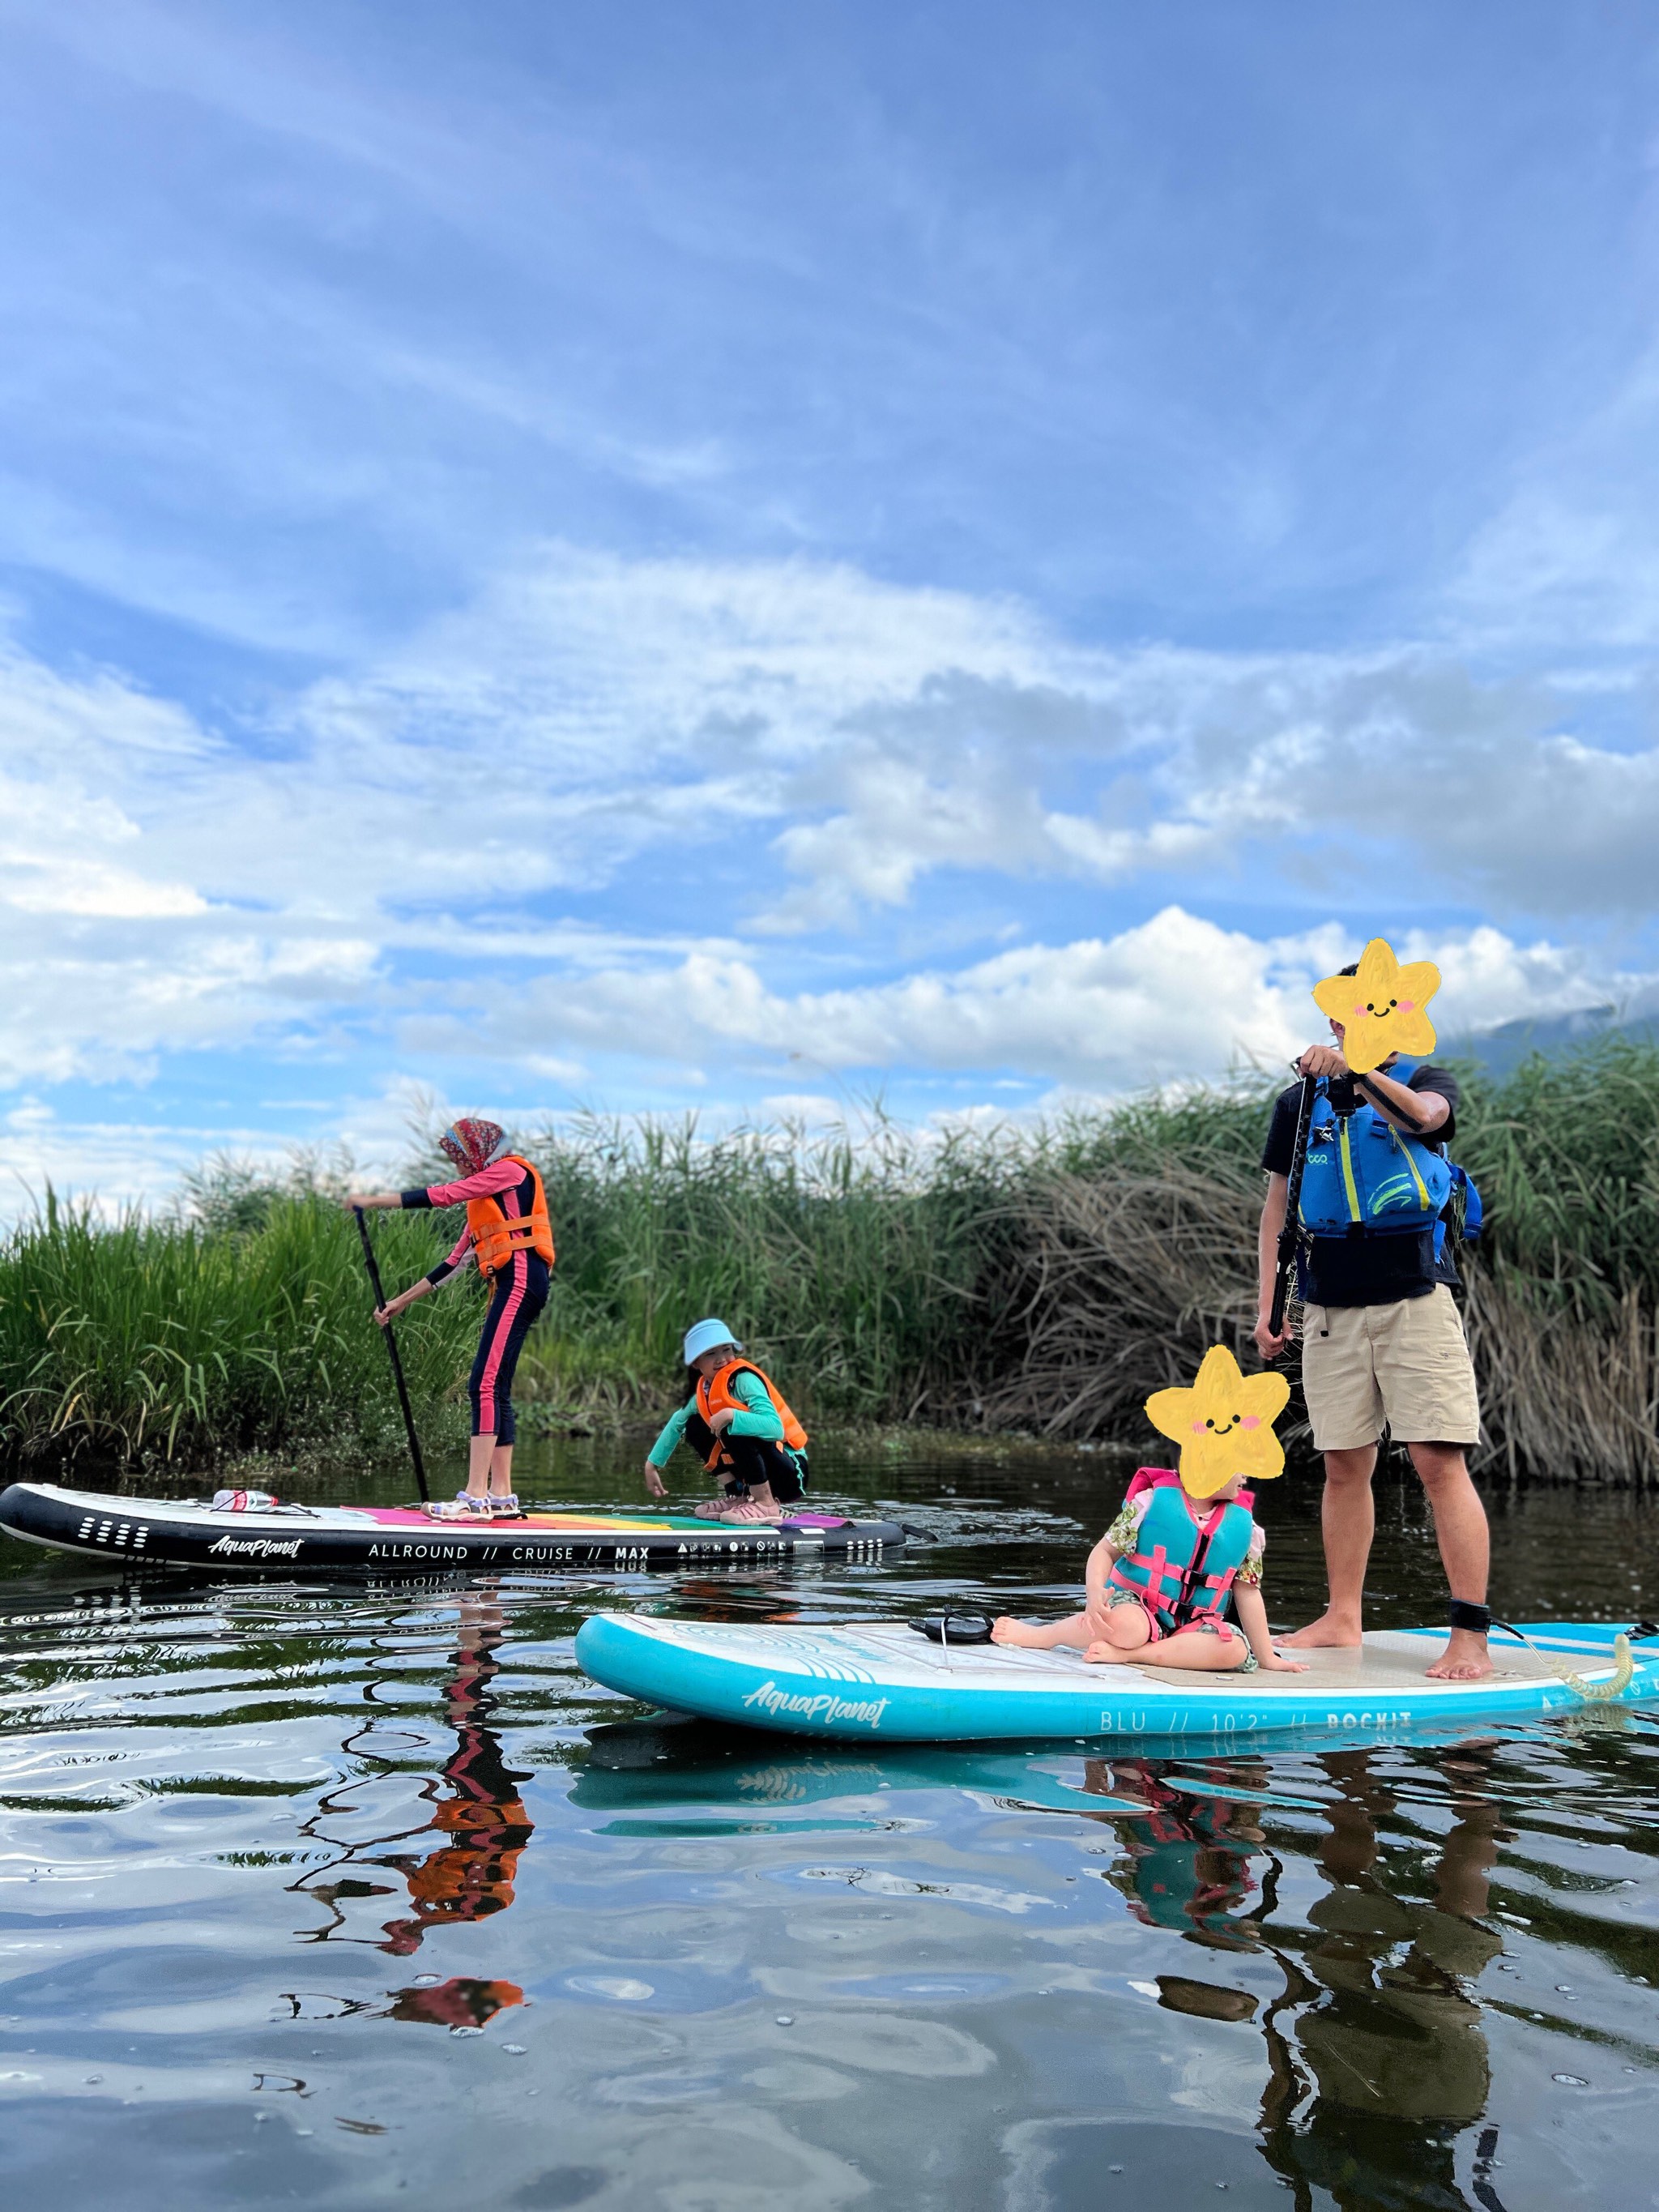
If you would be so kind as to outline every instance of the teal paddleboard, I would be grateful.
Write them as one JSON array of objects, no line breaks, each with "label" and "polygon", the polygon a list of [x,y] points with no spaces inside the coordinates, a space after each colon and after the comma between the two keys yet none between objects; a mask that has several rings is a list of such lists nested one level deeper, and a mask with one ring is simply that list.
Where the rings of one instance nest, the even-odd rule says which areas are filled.
[{"label": "teal paddleboard", "polygon": [[1527,1624],[1525,1642],[1493,1633],[1494,1675],[1476,1682],[1441,1682],[1425,1674],[1446,1632],[1424,1628],[1371,1632],[1358,1650],[1305,1653],[1307,1673],[1201,1674],[1085,1662],[1080,1653],[934,1644],[902,1621],[836,1627],[712,1624],[602,1612],[586,1621],[575,1643],[578,1662],[597,1683],[665,1710],[757,1728],[850,1741],[977,1742],[1059,1738],[1239,1741],[1270,1738],[1374,1742],[1449,1724],[1524,1720],[1600,1705],[1627,1707],[1659,1699],[1659,1639],[1638,1641],[1629,1676],[1614,1650],[1617,1625]]}]

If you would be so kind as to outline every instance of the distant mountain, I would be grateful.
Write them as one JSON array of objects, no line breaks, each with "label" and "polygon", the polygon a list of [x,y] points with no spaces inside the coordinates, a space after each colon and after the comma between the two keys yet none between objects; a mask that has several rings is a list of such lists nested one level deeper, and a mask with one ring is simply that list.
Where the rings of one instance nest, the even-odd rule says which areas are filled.
[{"label": "distant mountain", "polygon": [[1488,1032],[1441,1039],[1435,1055],[1436,1059],[1473,1060],[1494,1075],[1504,1075],[1534,1053],[1553,1057],[1615,1033],[1645,1042],[1659,1041],[1659,1014],[1640,1013],[1610,1004],[1547,1018],[1515,1020]]}]

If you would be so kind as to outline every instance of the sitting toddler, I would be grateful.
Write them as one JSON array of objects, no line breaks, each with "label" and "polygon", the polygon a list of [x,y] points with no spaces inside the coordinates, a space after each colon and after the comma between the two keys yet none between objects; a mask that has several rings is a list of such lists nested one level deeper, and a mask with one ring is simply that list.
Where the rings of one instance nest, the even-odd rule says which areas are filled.
[{"label": "sitting toddler", "polygon": [[[1087,1662],[1126,1662],[1181,1669],[1305,1671],[1305,1662],[1279,1656],[1272,1646],[1260,1584],[1265,1536],[1251,1513],[1252,1495],[1238,1474],[1203,1498],[1190,1497],[1176,1471],[1143,1468],[1137,1472],[1117,1518],[1091,1553],[1085,1569],[1085,1610],[1059,1621],[1042,1626],[1005,1616],[994,1622],[991,1637],[998,1644],[1041,1649],[1079,1646]],[[1237,1609],[1238,1629],[1226,1617],[1230,1605]]]}]

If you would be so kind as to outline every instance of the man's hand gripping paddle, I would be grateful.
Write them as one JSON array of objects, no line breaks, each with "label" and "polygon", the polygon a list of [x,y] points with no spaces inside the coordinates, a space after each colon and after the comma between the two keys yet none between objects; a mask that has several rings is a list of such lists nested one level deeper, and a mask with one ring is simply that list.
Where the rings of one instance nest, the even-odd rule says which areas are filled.
[{"label": "man's hand gripping paddle", "polygon": [[[391,1321],[384,1324],[384,1333],[405,1426],[410,1455],[422,1502],[429,1502],[429,1492],[409,1395]],[[386,1301],[362,1207],[353,1207],[361,1238],[376,1310],[385,1307]]]}]

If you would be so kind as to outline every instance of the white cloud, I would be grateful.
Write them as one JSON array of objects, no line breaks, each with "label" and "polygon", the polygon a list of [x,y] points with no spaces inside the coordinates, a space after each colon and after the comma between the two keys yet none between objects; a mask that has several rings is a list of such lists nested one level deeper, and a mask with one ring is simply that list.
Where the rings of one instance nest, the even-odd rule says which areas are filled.
[{"label": "white cloud", "polygon": [[1188,882],[1205,869],[1239,884],[1287,852],[1301,876],[1352,874],[1352,860],[1418,868],[1442,897],[1493,900],[1508,914],[1608,915],[1645,905],[1648,844],[1659,829],[1659,750],[1611,750],[1570,731],[1576,696],[1539,681],[1478,680],[1450,650],[1413,647],[1358,655],[1109,652],[1072,646],[1014,604],[882,585],[848,569],[795,563],[620,562],[554,549],[368,675],[320,684],[295,708],[295,725],[413,836],[457,759],[484,755],[529,786],[530,839],[477,842],[459,864],[492,872],[505,892],[601,884],[643,853],[739,837],[768,848],[775,865],[757,871],[752,923],[790,932],[844,925],[866,908],[905,905],[934,872]]},{"label": "white cloud", "polygon": [[156,1054],[206,1048],[230,1048],[264,1036],[303,1050],[346,1008],[363,1008],[372,998],[378,951],[366,940],[320,936],[283,938],[226,931],[194,936],[158,929],[133,949],[129,923],[123,932],[71,933],[59,923],[47,929],[8,927],[0,963],[0,1085],[149,1078]]},{"label": "white cloud", "polygon": [[311,686],[280,716],[280,745],[247,751],[107,675],[73,684],[15,653],[0,671],[13,898],[180,913],[194,900],[368,920],[384,937],[433,900],[459,909],[607,884],[641,854],[746,841],[775,856],[757,874],[757,906],[791,927],[842,921],[865,905],[902,905],[939,868],[1102,878],[1237,870],[1252,851],[1340,828],[1366,852],[1430,862],[1444,883],[1592,913],[1632,894],[1641,843],[1659,826],[1659,752],[1608,750],[1565,732],[1566,706],[1541,684],[1478,683],[1451,656],[1419,650],[1352,658],[1101,652],[1074,648],[1013,605],[881,585],[847,569],[787,563],[625,562],[556,548],[370,671]]},{"label": "white cloud", "polygon": [[[1242,1065],[1280,1066],[1323,1030],[1309,1000],[1311,984],[1356,950],[1335,923],[1290,937],[1259,939],[1173,907],[1110,939],[1019,947],[952,972],[927,971],[870,988],[791,993],[771,989],[751,959],[698,952],[671,963],[591,970],[579,978],[543,975],[526,989],[488,994],[464,1031],[475,1048],[514,1059],[533,1037],[650,1062],[714,1064],[763,1073],[798,1061],[859,1076],[897,1067],[985,1074],[1012,1067],[1030,1078],[1103,1095],[1177,1079],[1217,1079]],[[1610,985],[1583,956],[1542,943],[1522,947],[1490,927],[1449,937],[1402,937],[1401,951],[1439,961],[1445,981],[1434,1015],[1444,1036],[1605,1003]]]},{"label": "white cloud", "polygon": [[[1113,1084],[1286,1048],[1292,1029],[1272,963],[1300,960],[1265,931],[1218,930],[1194,911],[1220,895],[1273,908],[1261,885],[1296,881],[1303,901],[1371,891],[1377,929],[1402,933],[1429,901],[1601,920],[1647,910],[1659,813],[1659,750],[1612,750],[1562,729],[1563,703],[1542,684],[1479,681],[1443,653],[1252,656],[1080,650],[1012,605],[884,585],[843,568],[602,559],[556,548],[365,674],[310,686],[249,745],[106,672],[69,678],[15,650],[0,659],[0,1082],[143,1074],[164,1053],[248,1044],[314,1053],[352,1025],[397,1030],[410,1048],[466,1055],[471,1036],[550,1083],[582,1086],[618,1052],[704,1072],[724,1054],[804,1054],[832,1066],[1016,1069],[1048,1079]],[[777,945],[765,959],[697,890],[699,873],[737,855],[764,927],[822,931],[872,908],[914,903],[930,873],[1154,882],[1162,904],[1151,921],[1102,942],[1018,947],[963,969],[803,992],[801,957]],[[1448,960],[1447,1004],[1535,1012],[1623,988],[1587,956],[1510,931]],[[616,931],[538,917],[561,889],[605,887],[630,869],[682,879],[672,910],[706,927]],[[526,1019],[506,1026],[495,1011],[503,962]],[[1178,982],[1193,961],[1210,963],[1209,1006]]]},{"label": "white cloud", "polygon": [[[185,1172],[220,1154],[281,1177],[293,1167],[296,1156],[316,1151],[274,1135],[256,1119],[202,1119],[157,1115],[143,1121],[102,1120],[65,1111],[33,1090],[24,1090],[0,1115],[0,1224],[30,1214],[51,1188],[62,1200],[89,1203],[106,1218],[131,1203],[155,1206],[175,1198]],[[315,1103],[325,1134],[325,1163],[352,1163],[362,1187],[386,1187],[405,1165],[417,1135],[462,1109],[405,1080],[389,1083],[378,1096],[334,1096]],[[468,1099],[465,1105],[525,1127],[536,1127],[556,1110],[552,1104],[510,1111],[483,1097]]]},{"label": "white cloud", "polygon": [[[1038,684],[1073,659],[1021,608],[945,592],[884,586],[846,568],[785,562],[623,562],[555,546],[368,674],[318,684],[296,707],[298,727],[365,762],[379,755],[447,777],[454,797],[475,744],[506,748],[502,769],[554,770],[560,790],[623,813],[637,802],[616,780],[673,767],[675,781],[660,796],[672,826],[696,811],[705,792],[760,815],[777,811],[774,777],[854,735],[860,719],[908,709],[945,674],[994,684]],[[763,780],[745,801],[749,777]]]},{"label": "white cloud", "polygon": [[810,1128],[834,1127],[859,1118],[855,1103],[819,1092],[781,1092],[763,1096],[758,1103],[758,1115],[763,1121],[796,1124]]},{"label": "white cloud", "polygon": [[1483,927],[1451,937],[1416,930],[1405,935],[1395,948],[1403,959],[1432,959],[1440,968],[1443,984],[1431,1009],[1438,1033],[1446,1037],[1470,1036],[1517,1020],[1540,1020],[1607,1005],[1634,1011],[1651,996],[1656,978],[1641,973],[1623,973],[1600,966],[1584,949],[1539,941],[1527,946],[1516,944],[1494,927]]},{"label": "white cloud", "polygon": [[[848,722],[915,702],[942,669],[985,684],[1025,681],[1065,658],[1020,611],[939,592],[894,591],[842,569],[587,560],[556,550],[368,676],[315,685],[292,702],[271,742],[240,746],[109,672],[70,679],[14,649],[0,663],[0,902],[13,915],[1,953],[0,1080],[139,1073],[154,1053],[286,1033],[301,1037],[376,995],[387,957],[439,951],[466,961],[585,957],[581,930],[536,928],[515,908],[556,887],[599,885],[647,848],[694,854],[737,836],[763,842],[788,819],[790,778],[831,754]],[[550,1074],[580,1079],[568,1054],[540,1054]],[[901,862],[886,893],[900,896],[915,866]],[[961,849],[956,828],[938,840],[942,856]],[[872,864],[863,889],[884,889]]]},{"label": "white cloud", "polygon": [[279,1170],[287,1164],[288,1154],[262,1133],[203,1124],[149,1126],[61,1116],[48,1103],[27,1092],[0,1118],[4,1158],[0,1174],[0,1223],[18,1220],[44,1201],[48,1187],[70,1203],[86,1200],[106,1218],[128,1203],[158,1200],[175,1188],[183,1173],[212,1151],[228,1149]]}]

